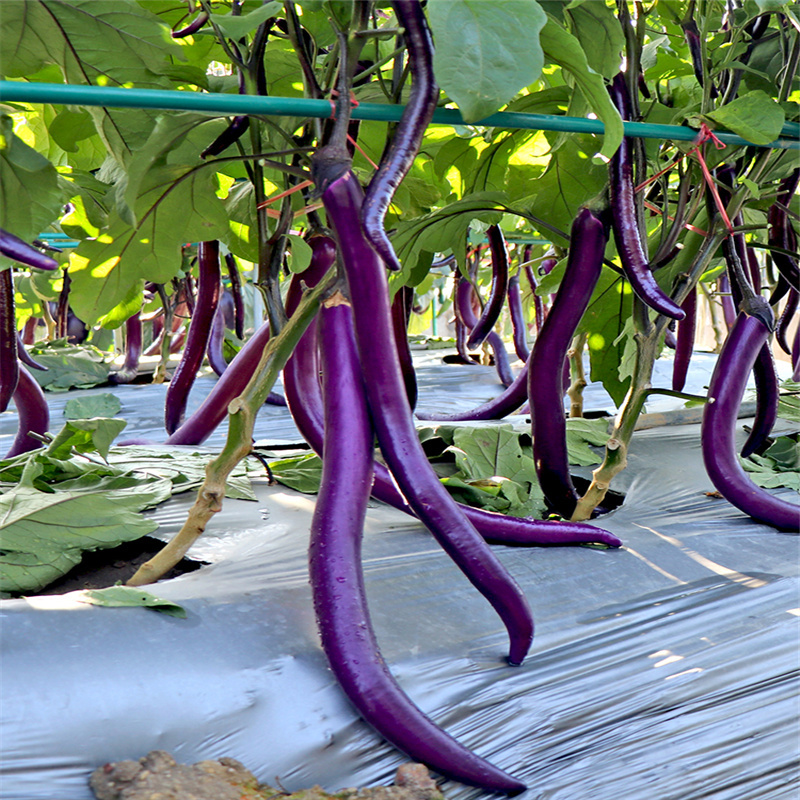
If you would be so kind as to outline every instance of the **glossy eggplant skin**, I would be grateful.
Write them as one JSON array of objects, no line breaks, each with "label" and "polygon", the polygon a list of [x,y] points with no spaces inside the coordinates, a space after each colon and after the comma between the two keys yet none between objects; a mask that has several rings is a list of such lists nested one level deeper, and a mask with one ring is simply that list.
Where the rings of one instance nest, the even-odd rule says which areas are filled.
[{"label": "glossy eggplant skin", "polygon": [[414,294],[414,287],[404,286],[397,291],[392,302],[392,320],[396,345],[409,403],[413,411],[417,403],[418,395],[416,376],[411,352],[408,340],[408,325],[412,309]]},{"label": "glossy eggplant skin", "polygon": [[566,422],[564,406],[563,366],[573,337],[600,275],[608,236],[605,223],[587,208],[583,208],[573,222],[566,270],[560,287],[533,347],[529,361],[528,392],[532,422],[533,454],[536,470],[545,499],[552,511],[568,520],[573,514],[578,497],[570,475],[566,443]]},{"label": "glossy eggplant skin", "polygon": [[171,379],[167,392],[165,406],[165,428],[170,436],[176,431],[182,422],[189,394],[204,357],[210,332],[217,306],[221,287],[220,280],[219,241],[214,240],[199,243],[198,252],[199,274],[197,299],[187,335],[183,356]]},{"label": "glossy eggplant skin", "polygon": [[492,279],[489,297],[480,316],[472,327],[470,335],[467,341],[467,349],[474,349],[481,345],[491,331],[498,320],[504,304],[508,288],[509,277],[507,248],[501,229],[496,225],[491,225],[487,232],[492,259]]},{"label": "glossy eggplant skin", "polygon": [[[196,445],[206,440],[227,415],[230,402],[242,392],[259,363],[263,350],[270,338],[269,323],[264,323],[242,347],[196,411],[166,440],[166,444]],[[293,277],[286,303],[288,316],[295,311],[302,295],[301,283],[314,287],[333,264],[336,254],[334,241],[326,237],[313,237],[308,241],[314,251],[309,268],[303,273]],[[287,364],[285,371],[289,369],[294,355]]]},{"label": "glossy eggplant skin", "polygon": [[687,316],[678,323],[675,353],[673,363],[672,390],[680,392],[684,388],[695,340],[697,313],[697,292],[694,288],[686,298],[681,306]]},{"label": "glossy eggplant skin", "polygon": [[5,411],[17,387],[19,376],[19,365],[17,349],[17,336],[12,269],[9,267],[0,271],[0,412]]},{"label": "glossy eggplant skin", "polygon": [[[651,308],[662,314],[677,320],[684,319],[685,313],[658,285],[650,268],[638,227],[634,200],[633,171],[634,158],[632,140],[626,137],[611,160],[609,166],[609,191],[614,237],[623,270],[637,296]],[[624,77],[620,72],[614,79],[609,89],[612,99],[624,120],[631,120],[631,105]]]},{"label": "glossy eggplant skin", "polygon": [[709,403],[705,404],[701,429],[701,443],[704,462],[710,480],[722,496],[736,507],[755,519],[783,531],[795,533],[800,532],[800,506],[782,499],[759,487],[750,480],[737,458],[736,437],[737,414],[750,372],[771,331],[761,319],[740,312],[718,358],[708,390]]},{"label": "glossy eggplant skin", "polygon": [[404,111],[395,131],[393,140],[385,150],[379,165],[368,186],[361,212],[361,219],[367,239],[389,269],[398,271],[401,267],[384,228],[384,219],[395,191],[411,167],[416,156],[426,128],[431,119],[439,97],[439,90],[433,72],[433,43],[423,8],[418,0],[394,0],[392,4],[399,24],[403,27],[412,82],[412,88]]},{"label": "glossy eggplant skin", "polygon": [[754,453],[760,451],[763,446],[767,444],[769,436],[777,420],[780,394],[779,379],[774,356],[768,342],[761,349],[753,366],[753,373],[756,387],[757,407],[751,431],[741,451],[741,457],[748,457]]},{"label": "glossy eggplant skin", "polygon": [[321,485],[312,521],[309,557],[309,573],[321,643],[337,681],[362,717],[392,744],[414,759],[457,781],[489,790],[515,794],[525,790],[525,785],[462,746],[425,716],[400,688],[381,655],[368,610],[361,561],[361,541],[373,474],[373,433],[347,304],[322,308],[319,318],[326,432]]},{"label": "glossy eggplant skin", "polygon": [[527,326],[524,317],[520,287],[520,277],[518,272],[509,279],[507,294],[509,313],[512,324],[514,345],[516,354],[521,361],[526,361],[530,352],[527,340]]},{"label": "glossy eggplant skin", "polygon": [[321,196],[329,223],[335,231],[352,304],[358,350],[367,392],[367,399],[381,450],[403,494],[411,507],[473,584],[491,603],[505,624],[510,638],[509,663],[521,664],[533,638],[533,618],[524,594],[458,507],[431,468],[419,441],[408,402],[393,337],[389,296],[384,266],[366,238],[359,222],[363,195],[356,176],[348,170],[328,182]]},{"label": "glossy eggplant skin", "polygon": [[244,303],[242,292],[241,277],[234,256],[228,252],[225,256],[225,261],[229,278],[231,282],[231,293],[234,303],[234,331],[236,335],[240,340],[244,340],[244,318],[245,316]]},{"label": "glossy eggplant skin", "polygon": [[0,229],[0,253],[8,258],[31,267],[43,270],[51,271],[58,268],[58,263],[53,259],[43,254],[38,250],[10,232]]},{"label": "glossy eggplant skin", "polygon": [[29,433],[35,433],[43,436],[48,432],[49,422],[49,408],[43,391],[38,383],[23,365],[19,366],[19,378],[13,398],[18,414],[18,432],[12,445],[4,458],[10,458],[17,455],[37,449],[42,446],[41,441],[30,436]]}]

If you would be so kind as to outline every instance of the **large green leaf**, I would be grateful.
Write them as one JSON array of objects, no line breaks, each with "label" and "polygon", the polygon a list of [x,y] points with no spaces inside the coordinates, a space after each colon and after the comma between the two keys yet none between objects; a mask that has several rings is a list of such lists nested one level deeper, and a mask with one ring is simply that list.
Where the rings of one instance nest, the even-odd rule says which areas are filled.
[{"label": "large green leaf", "polygon": [[[508,0],[502,3],[490,3],[483,0],[437,0],[428,5],[431,26],[435,37],[434,71],[443,90],[458,104],[466,122],[475,122],[492,114],[514,97],[517,92],[540,78],[543,62],[543,54],[536,37],[546,22],[546,16],[535,0]],[[520,36],[524,36],[525,45],[520,47]]]},{"label": "large green leaf", "polygon": [[[532,196],[530,210],[532,214],[567,234],[581,206],[598,195],[607,182],[607,168],[594,163],[573,139],[568,139],[552,156],[548,168],[541,177],[531,184]],[[543,226],[538,226],[539,231],[547,238],[553,238],[553,231]],[[565,245],[564,240],[556,240],[556,244]]]},{"label": "large green leaf", "polygon": [[80,561],[84,551],[113,547],[123,542],[133,541],[155,530],[158,526],[155,521],[145,519],[137,513],[142,507],[141,500],[134,496],[109,498],[101,492],[67,492],[45,493],[28,486],[20,486],[0,496],[0,592],[27,592],[36,591],[67,572]]},{"label": "large green leaf", "polygon": [[47,343],[38,343],[31,348],[31,354],[38,362],[47,367],[47,371],[33,370],[32,374],[43,388],[53,392],[66,391],[72,388],[87,388],[105,383],[112,366],[101,351],[91,346],[74,346],[63,339]]},{"label": "large green leaf", "polygon": [[[0,227],[30,242],[57,219],[64,201],[64,195],[54,166],[43,156],[23,142],[13,131],[13,121],[10,116],[0,114]],[[7,263],[7,259],[0,257],[0,262]]]},{"label": "large green leaf", "polygon": [[783,108],[776,101],[761,90],[754,90],[705,115],[717,123],[755,144],[765,145],[774,141],[780,135],[785,119]]},{"label": "large green leaf", "polygon": [[93,323],[128,297],[134,283],[143,279],[165,284],[179,273],[181,265],[181,247],[187,243],[222,238],[226,233],[228,225],[223,203],[216,195],[215,177],[210,169],[164,166],[148,172],[136,205],[137,224],[134,228],[113,214],[110,226],[94,241],[85,241],[72,253],[70,270],[74,295],[73,306],[76,314],[88,324]]},{"label": "large green leaf", "polygon": [[297,491],[308,494],[315,494],[319,492],[322,472],[322,461],[316,454],[304,454],[299,456],[294,456],[269,462],[270,468],[275,479],[281,483]]},{"label": "large green leaf", "polygon": [[623,135],[623,125],[619,113],[611,101],[602,76],[590,67],[585,53],[578,39],[561,26],[555,19],[549,18],[540,35],[541,45],[549,61],[559,65],[570,73],[592,109],[605,125],[605,133],[602,147],[600,151],[608,159],[615,153],[622,141]]},{"label": "large green leaf", "polygon": [[623,30],[613,10],[603,2],[595,0],[573,0],[566,9],[573,33],[582,45],[589,67],[606,78],[611,78],[620,71],[625,44]]}]

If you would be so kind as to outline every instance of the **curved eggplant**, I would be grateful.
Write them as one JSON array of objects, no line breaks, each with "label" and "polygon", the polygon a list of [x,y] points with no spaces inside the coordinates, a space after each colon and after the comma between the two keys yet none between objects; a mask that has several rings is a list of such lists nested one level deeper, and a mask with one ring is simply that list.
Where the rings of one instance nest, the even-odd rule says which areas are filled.
[{"label": "curved eggplant", "polygon": [[25,346],[21,335],[17,331],[17,353],[19,362],[33,369],[41,371],[49,371],[49,368],[38,362],[29,354]]},{"label": "curved eggplant", "polygon": [[737,415],[748,377],[761,350],[771,333],[760,317],[747,315],[743,311],[738,316],[718,358],[708,390],[709,401],[704,408],[701,430],[701,440],[704,463],[710,479],[715,487],[724,498],[751,517],[783,531],[798,533],[800,529],[800,507],[769,493],[752,482],[738,461],[735,441]]},{"label": "curved eggplant", "polygon": [[234,303],[234,324],[233,329],[238,339],[244,340],[244,321],[245,315],[241,281],[241,277],[234,256],[230,253],[226,253],[224,257],[228,274],[231,284],[231,293]]},{"label": "curved eggplant", "polygon": [[165,412],[165,425],[167,432],[171,435],[177,430],[183,418],[190,391],[203,360],[220,293],[219,241],[213,240],[200,243],[198,250],[199,276],[197,298],[191,320],[182,358],[172,377],[167,390]]},{"label": "curved eggplant", "polygon": [[412,308],[414,293],[413,287],[403,286],[397,292],[392,303],[392,322],[397,351],[410,406],[413,410],[416,406],[418,394],[416,376],[408,340],[408,325]]},{"label": "curved eggplant", "polygon": [[225,372],[228,366],[223,354],[223,345],[225,337],[225,330],[227,326],[226,319],[233,316],[233,300],[229,293],[222,291],[210,332],[206,351],[206,355],[209,365],[219,377]]},{"label": "curved eggplant", "polygon": [[776,324],[776,341],[786,354],[791,356],[792,350],[788,342],[787,337],[788,328],[797,310],[800,299],[800,292],[794,289],[789,289],[789,295],[783,310]]},{"label": "curved eggplant", "polygon": [[681,306],[686,316],[678,324],[675,353],[673,363],[672,386],[673,391],[680,392],[684,388],[695,340],[697,316],[697,289],[692,289]]},{"label": "curved eggplant", "polygon": [[17,387],[19,376],[19,365],[17,349],[17,336],[12,269],[9,267],[0,271],[0,412],[5,411]]},{"label": "curved eggplant", "polygon": [[417,435],[393,341],[388,287],[382,262],[367,240],[359,223],[363,194],[355,174],[348,170],[332,180],[328,179],[321,197],[329,220],[336,233],[352,304],[359,355],[367,391],[367,399],[381,450],[403,494],[415,512],[473,584],[493,605],[508,629],[510,641],[509,663],[522,663],[530,645],[533,634],[533,619],[524,594],[455,503],[430,467]]},{"label": "curved eggplant", "polygon": [[472,326],[472,330],[467,341],[467,349],[474,349],[480,346],[485,340],[494,327],[501,313],[506,297],[508,286],[508,254],[504,238],[501,229],[496,225],[491,225],[487,231],[492,261],[492,279],[489,297],[480,316]]},{"label": "curved eggplant", "polygon": [[309,571],[317,622],[323,648],[338,682],[361,716],[392,744],[414,759],[459,782],[515,795],[526,788],[524,784],[473,753],[442,730],[415,706],[392,676],[380,652],[368,611],[361,561],[361,540],[373,475],[373,433],[349,318],[351,309],[346,304],[322,308],[318,322],[321,333],[326,434],[321,485],[312,520],[309,554]]},{"label": "curved eggplant", "polygon": [[23,240],[7,231],[0,229],[0,253],[10,259],[37,269],[51,271],[58,268],[58,263],[50,257],[45,255]]},{"label": "curved eggplant", "polygon": [[777,420],[780,394],[779,379],[772,349],[767,344],[760,351],[753,366],[753,373],[756,387],[757,401],[757,407],[751,431],[741,451],[741,457],[747,457],[761,450],[762,446],[766,444],[769,436]]},{"label": "curved eggplant", "polygon": [[[636,219],[633,182],[633,146],[630,138],[626,137],[609,163],[609,193],[614,237],[623,270],[637,296],[647,305],[662,314],[677,320],[684,319],[684,312],[658,285],[651,271],[641,238]],[[624,120],[631,120],[631,105],[624,76],[621,72],[615,77],[609,90],[613,101]]]},{"label": "curved eggplant", "polygon": [[587,208],[582,208],[572,225],[567,265],[561,285],[534,345],[530,356],[528,390],[532,423],[533,454],[537,475],[548,506],[556,513],[569,520],[573,514],[578,497],[570,475],[566,443],[566,421],[564,408],[563,366],[575,331],[586,309],[600,274],[608,236],[605,224]]},{"label": "curved eggplant", "polygon": [[42,443],[28,434],[33,433],[43,436],[48,432],[49,422],[49,409],[44,393],[40,386],[24,366],[20,365],[19,370],[19,379],[13,397],[18,415],[18,432],[12,445],[4,458],[10,458],[41,447]]},{"label": "curved eggplant", "polygon": [[368,241],[390,270],[400,270],[401,266],[384,228],[384,218],[397,188],[411,167],[416,156],[426,128],[432,118],[439,96],[439,90],[433,72],[433,43],[423,9],[418,0],[393,0],[392,4],[399,23],[403,27],[412,82],[411,92],[401,118],[394,133],[394,137],[384,152],[377,170],[369,183],[361,210],[361,219]]},{"label": "curved eggplant", "polygon": [[525,321],[519,282],[520,277],[518,272],[509,279],[507,294],[508,303],[513,332],[513,340],[516,354],[521,361],[526,361],[530,352],[528,347],[527,336],[527,325]]},{"label": "curved eggplant", "polygon": [[218,155],[239,140],[248,129],[250,122],[249,116],[246,115],[234,116],[228,125],[217,138],[199,154],[202,159]]},{"label": "curved eggplant", "polygon": [[184,38],[190,36],[198,31],[208,22],[209,16],[207,12],[201,11],[195,18],[194,20],[185,26],[185,27],[171,32],[171,37],[175,39]]}]

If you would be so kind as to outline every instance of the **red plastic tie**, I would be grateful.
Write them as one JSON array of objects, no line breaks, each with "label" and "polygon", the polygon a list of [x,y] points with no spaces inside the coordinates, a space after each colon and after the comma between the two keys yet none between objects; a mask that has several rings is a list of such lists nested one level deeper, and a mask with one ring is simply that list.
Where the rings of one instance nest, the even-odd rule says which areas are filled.
[{"label": "red plastic tie", "polygon": [[727,146],[719,140],[705,123],[701,123],[700,133],[695,141],[694,152],[695,150],[706,182],[714,198],[718,210],[726,226],[729,235],[733,234],[733,226],[727,214],[724,203],[722,202],[713,178],[708,168],[703,155],[702,148],[706,141],[712,141],[717,149],[722,149]]}]

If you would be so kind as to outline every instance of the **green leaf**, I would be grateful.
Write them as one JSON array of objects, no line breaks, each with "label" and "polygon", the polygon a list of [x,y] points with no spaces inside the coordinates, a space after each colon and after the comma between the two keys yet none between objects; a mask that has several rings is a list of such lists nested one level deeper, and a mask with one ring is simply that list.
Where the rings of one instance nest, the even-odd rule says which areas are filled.
[{"label": "green leaf", "polygon": [[96,131],[92,117],[85,109],[75,111],[68,109],[63,109],[56,116],[48,127],[49,133],[55,142],[64,150],[71,153],[78,153],[78,143],[83,140],[95,135]]},{"label": "green leaf", "polygon": [[0,592],[32,592],[41,588],[67,572],[80,561],[84,551],[114,547],[123,542],[134,541],[158,528],[156,521],[144,519],[138,512],[140,503],[136,497],[108,498],[102,493],[66,492],[44,493],[27,486],[18,486],[0,497]]},{"label": "green leaf", "polygon": [[112,442],[127,425],[126,420],[106,418],[92,418],[90,419],[75,419],[67,422],[46,449],[46,454],[55,458],[67,458],[74,451],[81,453],[97,452],[106,460]]},{"label": "green leaf", "polygon": [[308,494],[318,494],[320,485],[322,470],[322,462],[320,458],[312,453],[304,455],[271,461],[269,465],[275,479],[281,483],[297,491]]},{"label": "green leaf", "polygon": [[[59,183],[55,167],[43,156],[23,142],[13,131],[13,121],[10,116],[0,115],[0,228],[9,231],[29,243],[59,217],[65,199]],[[0,265],[8,263],[8,259],[0,256]]]},{"label": "green leaf", "polygon": [[787,471],[796,471],[800,470],[800,443],[791,437],[787,436],[777,438],[771,446],[765,451],[764,456],[772,459],[776,464],[779,469]]},{"label": "green leaf", "polygon": [[306,270],[310,263],[313,252],[302,236],[294,234],[289,234],[287,238],[289,239],[289,256],[288,260],[289,270],[293,273],[300,273]]},{"label": "green leaf", "polygon": [[604,447],[608,439],[608,420],[601,419],[568,418],[566,422],[566,438],[569,464],[588,466],[600,463],[601,457],[590,449],[590,445],[597,447]]},{"label": "green leaf", "polygon": [[613,10],[605,3],[594,0],[574,0],[565,10],[570,21],[572,31],[582,45],[589,67],[606,78],[612,78],[620,71],[625,44],[623,30]]},{"label": "green leaf", "polygon": [[623,135],[623,125],[619,113],[611,101],[602,76],[590,67],[579,40],[550,17],[540,34],[541,45],[548,59],[568,71],[575,81],[592,109],[605,125],[605,133],[601,153],[608,159],[615,153],[622,141]]},{"label": "green leaf", "polygon": [[781,395],[779,396],[778,411],[778,416],[783,419],[793,422],[800,422],[800,390],[800,383],[786,382],[781,385]]},{"label": "green leaf", "polygon": [[[593,163],[572,137],[567,140],[551,158],[549,166],[542,176],[530,186],[533,194],[530,210],[532,214],[568,234],[581,206],[598,195],[607,182],[607,168]],[[553,237],[553,232],[543,226],[538,226],[538,230],[549,239]],[[564,245],[563,240],[556,243]]]},{"label": "green leaf", "polygon": [[156,596],[137,587],[119,585],[97,590],[86,590],[76,595],[75,599],[81,602],[106,607],[143,607],[178,618],[186,618],[187,614],[183,607],[175,603]]},{"label": "green leaf", "polygon": [[275,16],[281,12],[281,4],[277,2],[268,2],[249,13],[241,16],[217,14],[210,14],[210,21],[217,25],[226,36],[234,40],[238,40],[244,37],[249,33],[257,29],[259,25],[270,17]]},{"label": "green leaf", "polygon": [[[546,22],[546,16],[535,0],[508,0],[502,3],[488,3],[483,0],[437,0],[427,6],[436,44],[434,70],[441,87],[458,105],[466,122],[475,122],[492,114],[514,97],[519,90],[539,79],[543,63],[543,53],[537,42],[537,35]],[[520,34],[524,30],[526,39],[525,46],[520,48]]]},{"label": "green leaf", "polygon": [[785,120],[783,108],[772,98],[761,90],[754,90],[705,115],[724,127],[755,144],[766,145],[778,138]]},{"label": "green leaf", "polygon": [[44,366],[48,368],[47,372],[35,370],[32,374],[43,389],[51,391],[65,391],[71,388],[88,388],[106,382],[112,366],[110,362],[106,362],[104,353],[89,345],[78,346],[70,344],[65,340],[57,340],[52,342],[35,344],[31,349],[31,355]]}]

